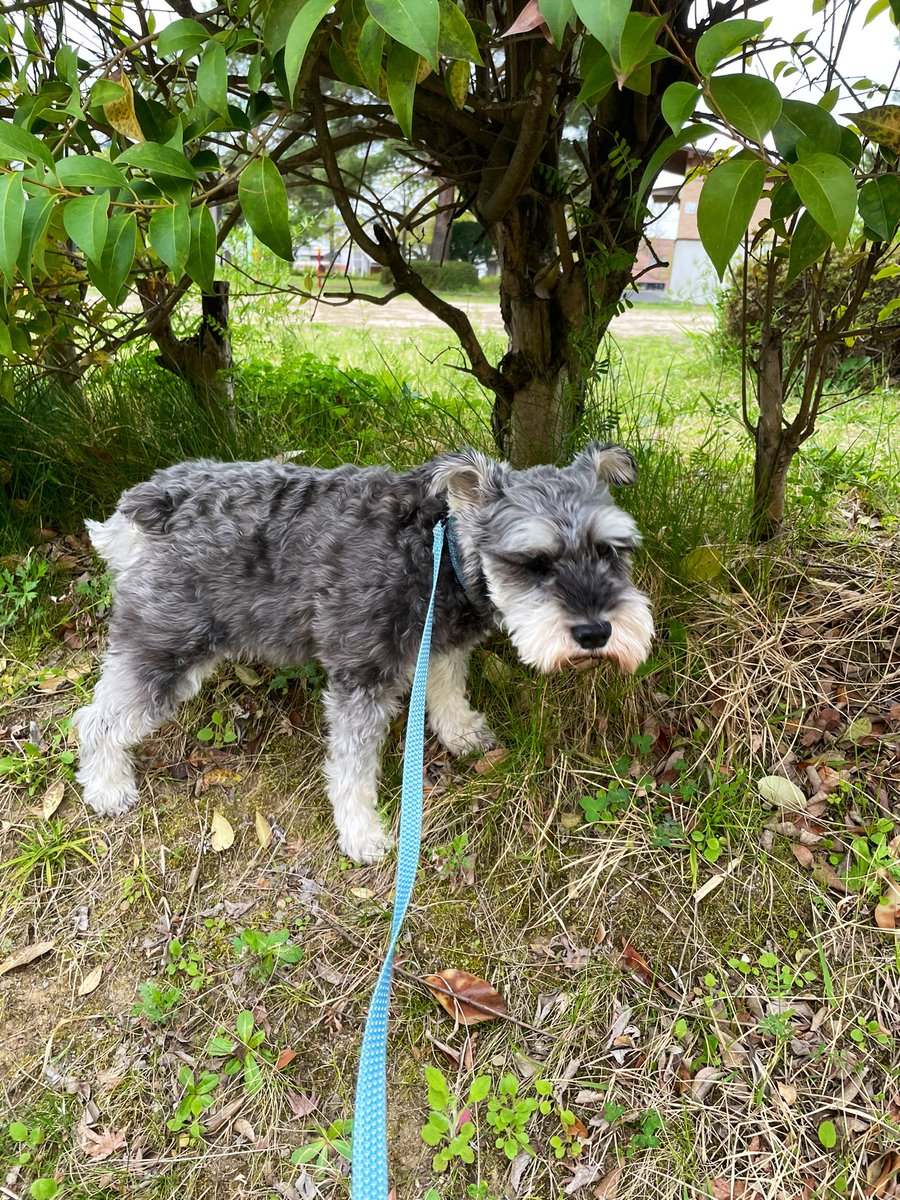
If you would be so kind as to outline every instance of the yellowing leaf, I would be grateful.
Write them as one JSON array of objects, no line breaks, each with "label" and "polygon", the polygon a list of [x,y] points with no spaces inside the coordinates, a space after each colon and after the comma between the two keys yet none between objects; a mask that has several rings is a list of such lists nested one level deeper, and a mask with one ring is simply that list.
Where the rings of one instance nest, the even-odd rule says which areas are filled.
[{"label": "yellowing leaf", "polygon": [[237,662],[234,666],[234,672],[238,679],[246,686],[252,688],[258,687],[262,681],[257,672],[251,667]]},{"label": "yellowing leaf", "polygon": [[856,126],[863,135],[872,141],[896,153],[900,153],[900,106],[889,104],[871,108],[857,114],[845,114]]},{"label": "yellowing leaf", "polygon": [[42,798],[41,805],[41,815],[45,820],[50,818],[56,811],[60,805],[64,796],[65,788],[65,781],[61,779],[51,785],[45,792]]},{"label": "yellowing leaf", "polygon": [[111,126],[119,133],[135,142],[144,142],[145,138],[138,122],[135,110],[132,85],[124,71],[118,71],[112,81],[124,87],[125,95],[103,106],[104,115]]},{"label": "yellowing leaf", "polygon": [[806,797],[799,787],[790,781],[780,776],[765,776],[758,781],[757,788],[759,795],[765,800],[783,809],[803,809],[806,804]]},{"label": "yellowing leaf", "polygon": [[229,767],[213,767],[202,774],[202,791],[214,786],[225,788],[232,787],[242,781],[243,776]]},{"label": "yellowing leaf", "polygon": [[460,59],[452,62],[447,72],[447,89],[454,107],[459,111],[464,108],[468,92],[470,77],[470,66],[467,61]]},{"label": "yellowing leaf", "polygon": [[255,827],[257,838],[263,850],[268,849],[273,843],[273,834],[271,826],[269,822],[265,816],[257,810],[255,816]]},{"label": "yellowing leaf", "polygon": [[100,984],[103,972],[103,968],[102,964],[98,964],[95,968],[88,973],[83,979],[77,990],[78,997],[84,997],[94,992]]},{"label": "yellowing leaf", "polygon": [[219,810],[215,810],[212,815],[211,828],[211,846],[214,852],[220,853],[228,849],[233,845],[235,836],[233,828],[228,820]]},{"label": "yellowing leaf", "polygon": [[717,577],[722,573],[724,565],[721,553],[713,547],[707,546],[700,546],[688,552],[682,559],[680,565],[680,573],[683,580],[690,583],[696,583],[708,581]]}]

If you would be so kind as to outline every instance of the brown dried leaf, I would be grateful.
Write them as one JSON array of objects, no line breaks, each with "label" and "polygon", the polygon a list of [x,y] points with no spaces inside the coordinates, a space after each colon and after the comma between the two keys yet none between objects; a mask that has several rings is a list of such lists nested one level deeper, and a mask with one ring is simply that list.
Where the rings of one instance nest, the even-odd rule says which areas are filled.
[{"label": "brown dried leaf", "polygon": [[654,974],[643,956],[628,943],[624,941],[620,961],[625,968],[632,971],[645,983],[652,986],[655,981]]},{"label": "brown dried leaf", "polygon": [[55,947],[55,941],[51,940],[21,947],[12,953],[0,963],[0,976],[20,967],[25,966],[48,953]]},{"label": "brown dried leaf", "polygon": [[297,1056],[297,1052],[290,1048],[285,1048],[279,1055],[275,1065],[275,1070],[281,1070],[288,1066]]},{"label": "brown dried leaf", "polygon": [[821,885],[845,895],[850,894],[850,890],[846,883],[827,861],[821,861],[816,863],[812,873],[814,879]]},{"label": "brown dried leaf", "polygon": [[539,28],[548,41],[552,40],[547,26],[539,7],[538,0],[529,0],[517,18],[501,36],[506,37],[532,31]]},{"label": "brown dried leaf", "polygon": [[878,904],[874,910],[874,917],[876,925],[882,930],[893,931],[897,929],[897,921],[898,909],[894,904],[886,905]]},{"label": "brown dried leaf", "polygon": [[809,847],[800,843],[792,843],[790,849],[800,865],[807,869],[813,868],[815,860],[813,854]]},{"label": "brown dried leaf", "polygon": [[227,767],[213,767],[203,773],[202,780],[202,790],[212,787],[230,788],[242,781],[243,775]]},{"label": "brown dried leaf", "polygon": [[42,797],[41,806],[41,815],[45,820],[50,818],[56,811],[59,807],[64,796],[65,788],[65,780],[59,779],[49,786]]},{"label": "brown dried leaf", "polygon": [[77,990],[77,996],[82,997],[87,996],[95,991],[101,982],[103,971],[103,964],[98,964],[95,968],[90,971],[83,979]]},{"label": "brown dried leaf", "polygon": [[508,755],[508,750],[504,747],[497,746],[487,751],[482,757],[472,764],[472,769],[478,774],[484,774],[494,769],[505,760]]},{"label": "brown dried leaf", "polygon": [[95,1161],[103,1161],[125,1146],[125,1136],[124,1131],[99,1133],[88,1127],[84,1117],[77,1125],[75,1131],[77,1145],[85,1155]]},{"label": "brown dried leaf", "polygon": [[451,968],[426,977],[424,981],[435,998],[457,1023],[471,1025],[507,1015],[506,1001],[490,984],[467,972]]},{"label": "brown dried leaf", "polygon": [[616,1200],[619,1184],[624,1168],[620,1166],[615,1168],[606,1175],[594,1191],[593,1196],[598,1200]]},{"label": "brown dried leaf", "polygon": [[304,1119],[311,1115],[318,1107],[318,1096],[314,1094],[308,1096],[288,1089],[285,1095],[293,1117],[297,1119]]}]

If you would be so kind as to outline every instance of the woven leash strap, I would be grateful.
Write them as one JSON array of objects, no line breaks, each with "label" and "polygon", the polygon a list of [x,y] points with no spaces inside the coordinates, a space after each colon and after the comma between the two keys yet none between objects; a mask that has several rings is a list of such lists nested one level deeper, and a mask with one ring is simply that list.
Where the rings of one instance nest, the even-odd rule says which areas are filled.
[{"label": "woven leash strap", "polygon": [[394,952],[411,896],[417,872],[422,829],[425,701],[435,595],[444,539],[444,525],[439,522],[434,529],[433,554],[433,583],[412,685],[405,741],[393,919],[386,955],[372,995],[361,1047],[356,1092],[352,1139],[352,1200],[388,1200],[388,1184],[386,1105],[386,1055],[391,976]]}]

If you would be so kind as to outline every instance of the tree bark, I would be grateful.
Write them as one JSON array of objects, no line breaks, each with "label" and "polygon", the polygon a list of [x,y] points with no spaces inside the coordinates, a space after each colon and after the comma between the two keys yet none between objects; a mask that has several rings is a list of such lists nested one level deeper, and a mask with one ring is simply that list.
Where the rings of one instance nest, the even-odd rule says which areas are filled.
[{"label": "tree bark", "polygon": [[438,210],[435,216],[433,233],[429,253],[430,260],[441,263],[445,262],[449,256],[453,216],[453,203],[455,195],[455,185],[448,181],[438,196]]},{"label": "tree bark", "polygon": [[781,334],[770,327],[764,327],[757,368],[759,416],[755,430],[755,452],[752,524],[757,539],[769,540],[780,532],[784,517],[787,474],[794,451],[789,447],[784,424],[784,410],[782,346]]},{"label": "tree bark", "polygon": [[170,321],[163,322],[153,335],[161,352],[157,358],[158,364],[187,381],[200,406],[228,411],[233,401],[232,355],[229,328],[229,285],[227,281],[217,280],[214,284],[214,293],[202,295],[202,312],[200,328],[196,334],[180,340],[173,332]]}]

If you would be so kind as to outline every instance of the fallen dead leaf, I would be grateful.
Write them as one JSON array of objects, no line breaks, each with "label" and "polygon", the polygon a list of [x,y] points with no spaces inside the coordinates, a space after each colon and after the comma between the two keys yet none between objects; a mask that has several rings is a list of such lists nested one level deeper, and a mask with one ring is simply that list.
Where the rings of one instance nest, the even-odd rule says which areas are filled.
[{"label": "fallen dead leaf", "polygon": [[38,681],[36,686],[39,691],[50,694],[54,693],[68,681],[64,675],[47,675]]},{"label": "fallen dead leaf", "polygon": [[205,790],[211,787],[229,788],[234,786],[242,781],[243,775],[227,767],[213,767],[203,773],[201,780],[201,790]]},{"label": "fallen dead leaf", "polygon": [[262,679],[252,667],[238,663],[237,662],[234,666],[234,672],[238,679],[246,686],[250,688],[258,687],[262,683]]},{"label": "fallen dead leaf", "polygon": [[49,786],[42,797],[41,806],[41,815],[45,820],[50,818],[56,811],[59,807],[63,799],[65,791],[65,781],[60,779]]},{"label": "fallen dead leaf", "polygon": [[802,809],[806,803],[806,797],[798,786],[782,776],[771,775],[761,778],[757,784],[758,793],[765,800],[781,809]]},{"label": "fallen dead leaf", "polygon": [[880,904],[875,906],[874,913],[875,922],[879,929],[889,931],[893,931],[897,929],[897,921],[898,909],[894,904],[886,905]]},{"label": "fallen dead leaf", "polygon": [[77,990],[77,996],[82,997],[89,995],[95,991],[101,982],[103,973],[103,965],[99,964],[83,978]]},{"label": "fallen dead leaf", "polygon": [[225,851],[233,845],[235,838],[234,830],[227,818],[218,810],[214,810],[211,822],[211,848],[218,853]]},{"label": "fallen dead leaf", "polygon": [[257,1136],[253,1127],[245,1118],[239,1117],[233,1122],[232,1131],[248,1144],[252,1144],[256,1142]]},{"label": "fallen dead leaf", "polygon": [[827,861],[821,861],[815,864],[812,874],[813,878],[821,885],[845,895],[850,894],[850,890],[846,883]]},{"label": "fallen dead leaf", "polygon": [[624,1168],[620,1166],[615,1168],[606,1175],[594,1191],[593,1196],[598,1200],[615,1200],[618,1191],[618,1187]]},{"label": "fallen dead leaf", "polygon": [[284,1093],[292,1114],[297,1119],[304,1119],[311,1115],[318,1107],[318,1096],[314,1094],[308,1096],[289,1089]]},{"label": "fallen dead leaf", "polygon": [[265,850],[271,847],[274,839],[273,831],[269,822],[263,814],[257,810],[255,814],[255,827],[257,838],[262,849]]},{"label": "fallen dead leaf", "polygon": [[83,1116],[76,1126],[75,1133],[76,1143],[85,1155],[95,1161],[103,1161],[125,1146],[125,1136],[124,1131],[99,1133],[89,1128]]},{"label": "fallen dead leaf", "polygon": [[798,842],[792,843],[790,849],[799,864],[805,868],[809,869],[813,867],[815,860],[812,852],[808,847]]},{"label": "fallen dead leaf", "polygon": [[51,940],[24,946],[13,952],[0,963],[0,976],[20,967],[27,965],[50,952],[55,947],[55,941]]},{"label": "fallen dead leaf", "polygon": [[507,1015],[506,1001],[489,983],[467,972],[451,968],[425,977],[424,981],[435,998],[457,1023],[471,1025]]},{"label": "fallen dead leaf", "polygon": [[788,1106],[792,1106],[796,1104],[798,1094],[795,1086],[791,1084],[779,1082],[777,1085],[777,1089],[782,1099]]},{"label": "fallen dead leaf", "polygon": [[478,774],[484,774],[495,768],[507,758],[508,752],[506,748],[502,747],[496,747],[485,752],[483,756],[473,763],[472,769]]},{"label": "fallen dead leaf", "polygon": [[625,968],[632,971],[647,984],[652,986],[656,980],[649,965],[640,953],[627,942],[623,941],[623,947],[620,961]]},{"label": "fallen dead leaf", "polygon": [[245,1102],[245,1096],[240,1096],[222,1108],[211,1114],[206,1118],[204,1123],[207,1134],[214,1134],[227,1125],[240,1110]]},{"label": "fallen dead leaf", "polygon": [[288,1066],[297,1056],[297,1052],[290,1048],[285,1048],[279,1055],[275,1065],[275,1070],[281,1070]]}]

